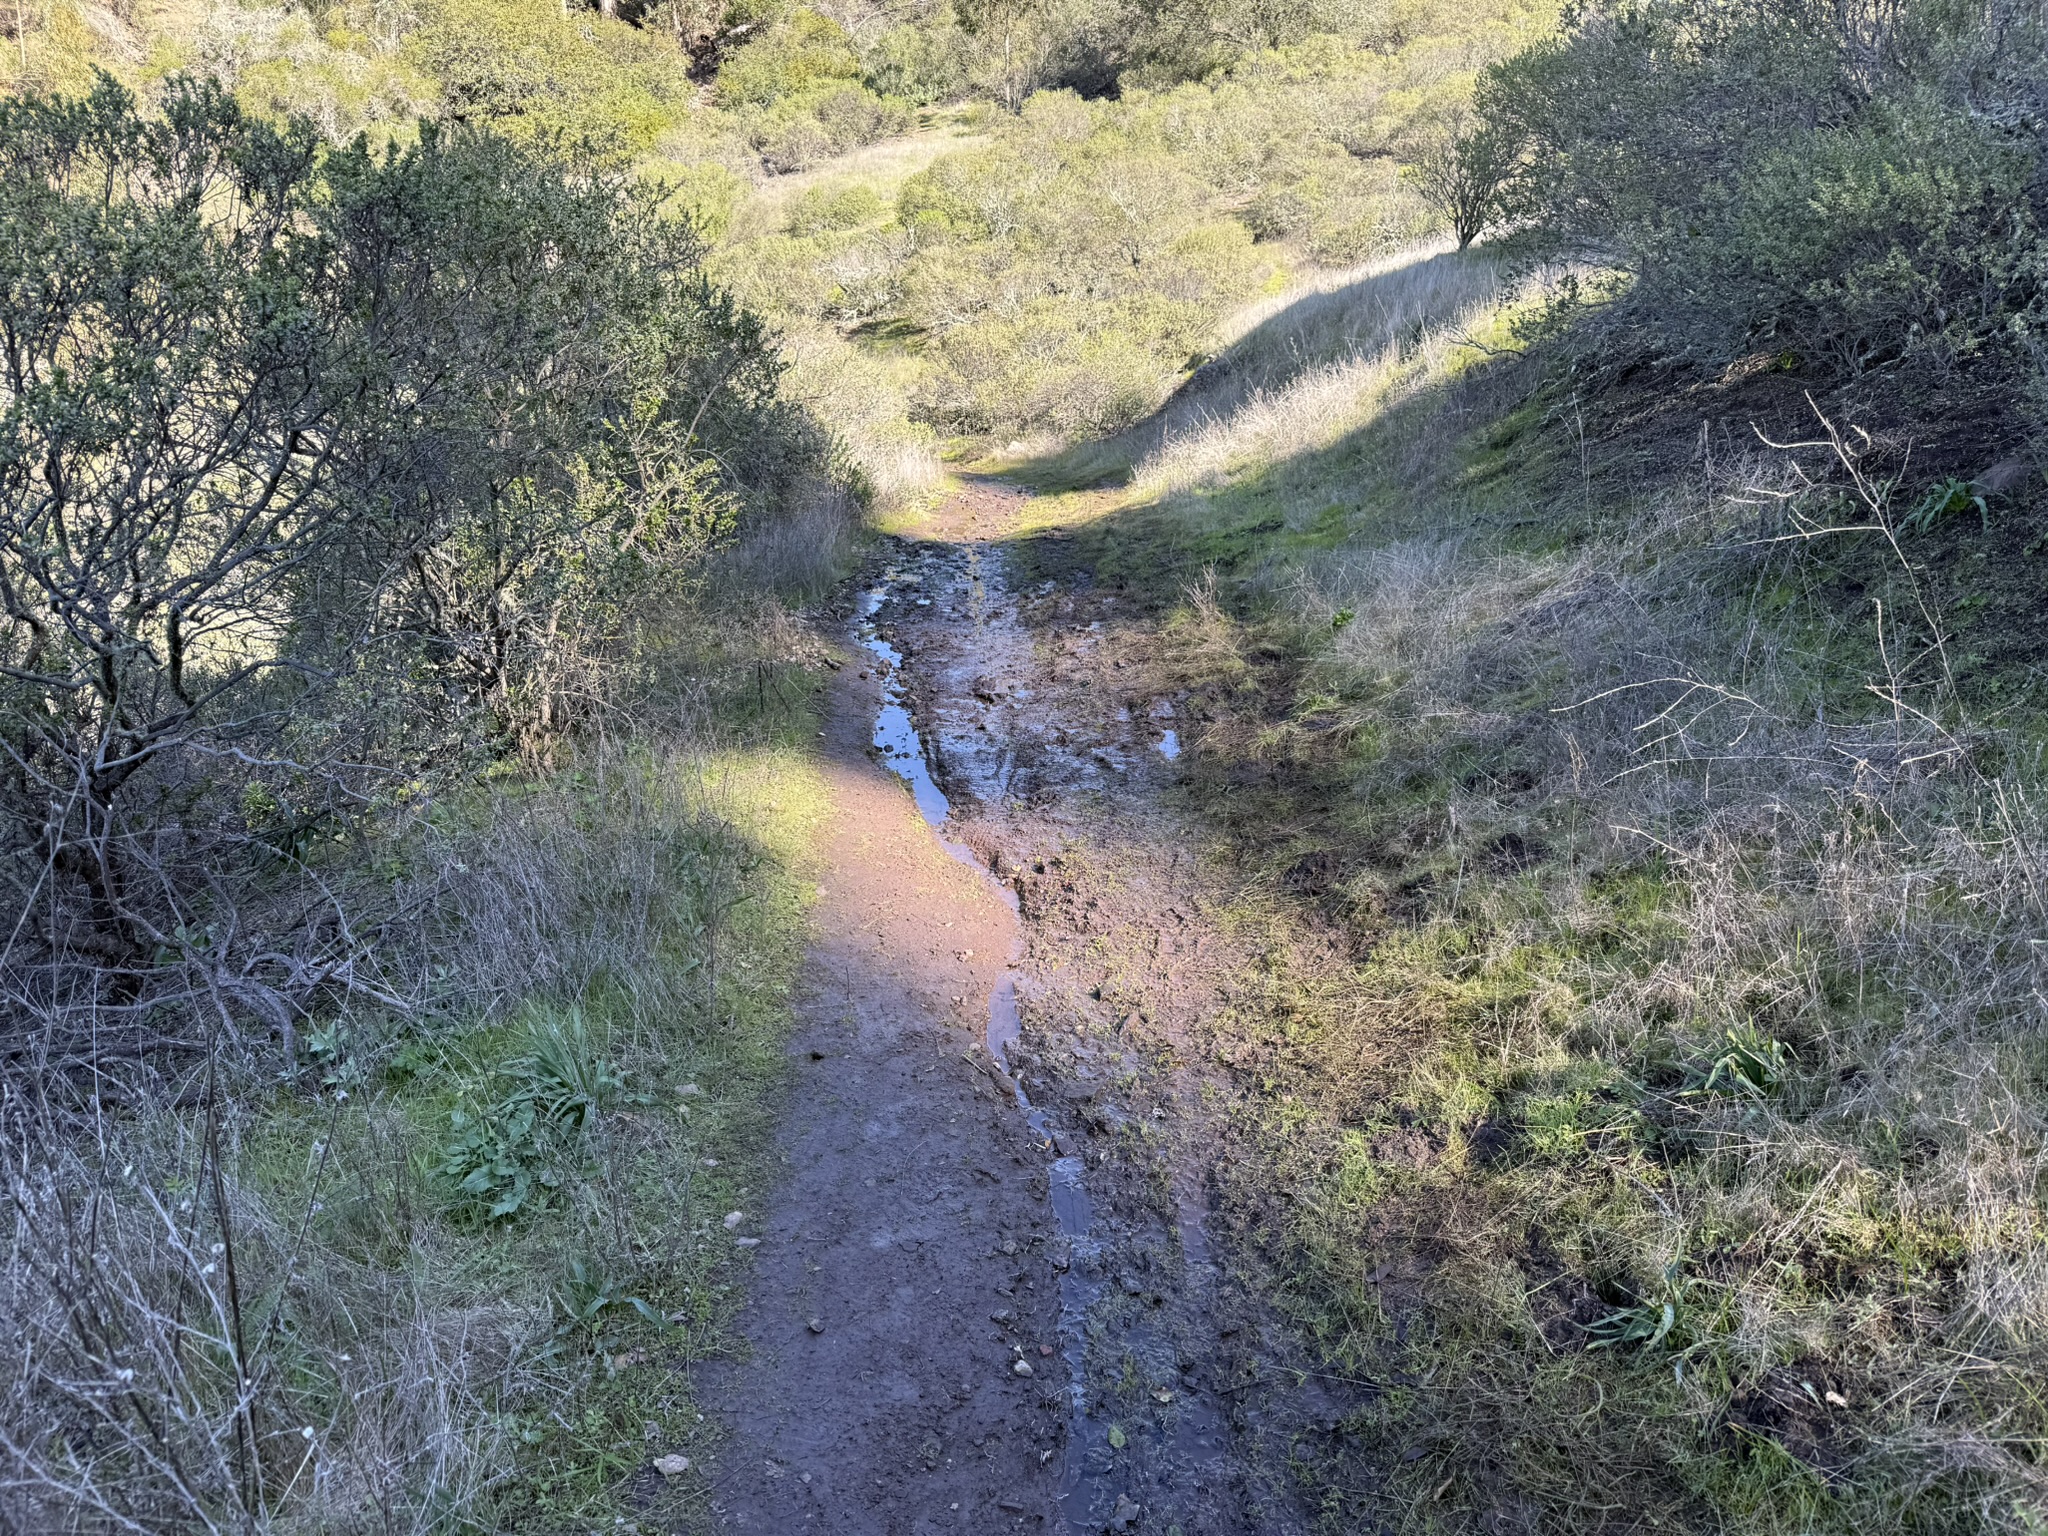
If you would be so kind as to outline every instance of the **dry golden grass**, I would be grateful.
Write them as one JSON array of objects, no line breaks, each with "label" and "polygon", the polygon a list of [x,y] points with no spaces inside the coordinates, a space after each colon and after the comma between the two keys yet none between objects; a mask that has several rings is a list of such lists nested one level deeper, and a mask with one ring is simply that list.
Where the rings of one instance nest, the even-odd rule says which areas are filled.
[{"label": "dry golden grass", "polygon": [[1219,350],[1154,418],[1130,436],[1151,445],[1132,472],[1139,493],[1157,496],[1219,483],[1230,471],[1286,461],[1327,447],[1375,413],[1388,389],[1413,378],[1418,352],[1426,371],[1437,364],[1464,328],[1492,310],[1500,279],[1487,259],[1428,246],[1345,272],[1320,274],[1235,313],[1221,326]]}]

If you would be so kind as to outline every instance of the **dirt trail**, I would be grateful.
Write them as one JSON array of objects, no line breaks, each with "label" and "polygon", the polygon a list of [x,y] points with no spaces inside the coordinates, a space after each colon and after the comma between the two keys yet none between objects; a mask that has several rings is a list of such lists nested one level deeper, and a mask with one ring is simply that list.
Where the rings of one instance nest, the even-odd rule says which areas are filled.
[{"label": "dirt trail", "polygon": [[1220,1144],[1177,1053],[1237,957],[1203,921],[1201,881],[1162,802],[1180,745],[1175,700],[1148,696],[1122,654],[1144,626],[1120,634],[1115,596],[1091,591],[1086,571],[1022,592],[1003,541],[1015,527],[1021,492],[975,481],[941,509],[927,538],[894,546],[855,604],[847,665],[833,691],[825,744],[836,804],[783,1150],[790,1170],[767,1215],[745,1329],[753,1356],[713,1376],[707,1399],[733,1431],[713,1475],[721,1530],[902,1533],[1011,1530],[1282,1536],[1308,1527],[1291,1505],[1286,1463],[1319,1405],[1267,1389],[1277,1351],[1255,1297],[1215,1258],[1206,1225]]},{"label": "dirt trail", "polygon": [[744,1327],[752,1358],[707,1379],[705,1399],[734,1432],[714,1471],[714,1505],[722,1530],[924,1534],[1043,1526],[1055,1510],[1064,1389],[1056,1357],[1057,1286],[1049,1264],[1046,1180],[1025,1124],[975,1057],[991,988],[1018,945],[1017,920],[986,877],[946,853],[897,780],[870,755],[879,684],[849,665],[831,694],[823,746],[834,801],[809,992],[791,1048],[797,1059],[780,1146],[789,1172],[760,1227],[757,1266]]}]

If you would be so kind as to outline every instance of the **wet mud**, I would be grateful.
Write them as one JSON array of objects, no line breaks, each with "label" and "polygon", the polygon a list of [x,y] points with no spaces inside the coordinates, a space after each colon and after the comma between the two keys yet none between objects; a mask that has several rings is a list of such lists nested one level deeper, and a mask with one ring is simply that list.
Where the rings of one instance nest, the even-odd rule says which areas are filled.
[{"label": "wet mud", "polygon": [[[1174,1063],[1238,956],[1198,919],[1201,881],[1163,804],[1184,745],[1180,700],[1145,688],[1113,595],[1022,582],[1010,537],[1022,493],[981,481],[944,508],[933,537],[893,544],[855,598],[828,739],[845,811],[831,854],[845,888],[825,902],[800,1058],[838,1062],[819,1101],[799,1085],[784,1142],[795,1174],[777,1198],[746,1323],[755,1356],[722,1374],[720,1408],[735,1430],[720,1470],[720,1529],[902,1532],[1009,1529],[1209,1536],[1307,1531],[1286,1466],[1300,1445],[1301,1401],[1269,1388],[1286,1349],[1209,1233],[1218,1153],[1199,1074]],[[854,1229],[886,1223],[872,1196],[879,1177],[1000,1240],[950,1255],[937,1232],[915,1240],[919,1272],[891,1271],[895,1240],[854,1253]],[[779,1292],[867,1297],[857,1350],[834,1357]],[[833,1379],[867,1406],[834,1408]],[[977,1366],[965,1374],[940,1365],[954,1352]],[[828,1245],[794,1264],[803,1241]]]}]

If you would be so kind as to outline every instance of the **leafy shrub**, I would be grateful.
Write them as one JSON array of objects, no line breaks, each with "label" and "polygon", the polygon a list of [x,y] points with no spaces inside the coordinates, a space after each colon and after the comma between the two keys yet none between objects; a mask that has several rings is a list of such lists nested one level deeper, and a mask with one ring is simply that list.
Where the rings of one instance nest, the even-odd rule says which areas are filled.
[{"label": "leafy shrub", "polygon": [[451,1210],[477,1221],[501,1221],[529,1214],[573,1176],[585,1156],[583,1137],[622,1091],[623,1083],[590,1032],[581,1009],[572,1008],[561,1014],[536,1017],[526,1026],[522,1053],[507,1061],[497,1074],[496,1094],[486,1105],[452,1110],[449,1137],[441,1149],[438,1173],[448,1186]]},{"label": "leafy shrub", "polygon": [[923,108],[958,96],[966,86],[966,36],[946,18],[923,24],[890,26],[866,49],[863,59],[863,79],[877,95],[896,98]]},{"label": "leafy shrub", "polygon": [[885,204],[873,188],[861,182],[835,186],[814,187],[801,194],[792,205],[787,219],[790,233],[799,237],[854,228],[879,218],[885,210]]},{"label": "leafy shrub", "polygon": [[728,109],[771,106],[785,98],[802,95],[832,82],[858,82],[863,69],[843,28],[810,9],[799,9],[761,38],[740,46],[721,64],[713,92],[717,104]]},{"label": "leafy shrub", "polygon": [[[87,101],[29,98],[0,104],[0,294],[21,370],[0,414],[0,744],[0,891],[28,920],[2,958],[10,996],[55,1031],[130,1029],[150,1041],[182,1010],[280,1038],[289,1061],[300,1017],[377,976],[387,946],[349,916],[354,901],[385,902],[360,862],[394,811],[393,785],[435,786],[580,727],[633,680],[649,616],[674,602],[714,550],[822,465],[823,444],[776,390],[781,367],[759,322],[696,274],[696,238],[639,190],[470,130],[426,131],[412,150],[321,150],[309,124],[276,129],[250,118],[218,88],[174,81],[157,119],[108,81]],[[81,519],[96,530],[89,554],[54,561]]]},{"label": "leafy shrub", "polygon": [[1757,351],[1788,352],[1834,380],[1892,368],[1907,388],[1982,364],[1987,391],[2000,379],[2040,377],[2034,339],[2048,310],[2048,260],[2043,260],[2048,144],[2023,124],[2048,79],[2048,50],[2039,19],[1914,0],[1879,15],[1776,0],[1727,8],[1696,0],[1654,0],[1626,8],[1598,5],[1574,13],[1561,35],[1491,70],[1480,92],[1487,140],[1516,148],[1520,163],[1503,201],[1532,249],[1608,264],[1635,280],[1626,311],[1664,346],[1714,362]]},{"label": "leafy shrub", "polygon": [[456,122],[489,126],[524,142],[560,137],[587,153],[601,153],[619,163],[652,150],[664,131],[685,115],[694,92],[687,55],[669,39],[594,17],[572,17],[551,0],[430,0],[421,26],[404,41],[403,57],[415,68],[440,83],[445,114]]}]

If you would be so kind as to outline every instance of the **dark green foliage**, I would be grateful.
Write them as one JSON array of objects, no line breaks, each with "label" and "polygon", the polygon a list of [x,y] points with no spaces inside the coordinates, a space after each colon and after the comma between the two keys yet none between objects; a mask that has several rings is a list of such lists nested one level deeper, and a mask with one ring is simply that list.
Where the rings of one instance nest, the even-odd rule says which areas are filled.
[{"label": "dark green foliage", "polygon": [[671,602],[709,550],[817,467],[822,444],[776,394],[779,363],[758,322],[701,279],[695,236],[626,184],[470,130],[426,128],[412,150],[320,149],[311,130],[251,121],[217,87],[174,81],[156,118],[104,78],[90,97],[0,103],[0,330],[7,386],[0,422],[0,889],[23,918],[0,962],[32,1012],[57,1017],[93,998],[100,1028],[151,1039],[181,1012],[283,1032],[325,991],[365,985],[370,935],[343,911],[338,851],[393,798],[589,719],[659,604]]},{"label": "dark green foliage", "polygon": [[478,1221],[495,1222],[530,1215],[579,1171],[587,1158],[584,1139],[624,1086],[578,1008],[561,1018],[538,1020],[529,1027],[526,1052],[505,1063],[493,1083],[494,1095],[486,1103],[452,1111],[438,1170],[453,1212]]},{"label": "dark green foliage", "polygon": [[1885,371],[1911,392],[1969,375],[1990,393],[2040,385],[2042,325],[2048,322],[2048,145],[2038,107],[2048,80],[2048,52],[2038,13],[2002,3],[1952,4],[1945,0],[1839,7],[1800,0],[1653,0],[1575,8],[1557,37],[1490,71],[1479,97],[1492,131],[1521,150],[1508,204],[1525,242],[1537,251],[1618,267],[1634,280],[1625,310],[1666,348],[1712,362],[1768,351],[1826,381]]}]

